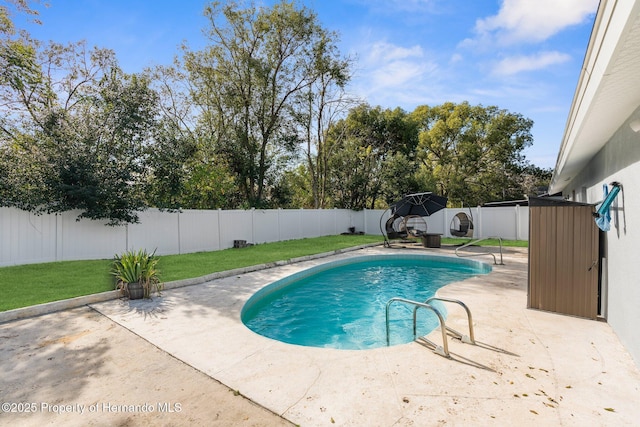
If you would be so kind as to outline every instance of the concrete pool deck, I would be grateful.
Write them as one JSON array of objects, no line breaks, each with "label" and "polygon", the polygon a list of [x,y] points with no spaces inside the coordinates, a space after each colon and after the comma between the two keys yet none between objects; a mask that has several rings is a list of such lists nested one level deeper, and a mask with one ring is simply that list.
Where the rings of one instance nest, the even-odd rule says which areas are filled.
[{"label": "concrete pool deck", "polygon": [[[473,315],[477,347],[448,338],[452,359],[443,358],[417,342],[372,350],[338,350],[295,346],[264,338],[247,329],[239,319],[243,303],[262,286],[298,271],[339,258],[416,250],[377,247],[218,279],[203,284],[169,290],[150,301],[115,300],[90,305],[92,309],[109,319],[109,327],[96,332],[96,349],[67,373],[50,372],[31,387],[57,390],[66,375],[103,378],[102,399],[123,399],[109,390],[114,373],[96,368],[103,348],[113,339],[125,346],[143,346],[147,364],[141,363],[133,374],[160,379],[155,391],[137,390],[126,403],[140,405],[161,395],[181,404],[181,415],[191,419],[157,418],[167,425],[212,424],[211,415],[203,415],[207,406],[206,395],[190,396],[185,390],[191,381],[205,392],[209,376],[287,420],[302,426],[364,426],[517,425],[607,426],[636,425],[640,415],[640,372],[607,323],[526,309],[527,249],[505,248],[504,265],[493,266],[492,273],[445,286],[438,294],[465,301]],[[49,325],[62,318],[89,316],[84,308],[0,325],[0,336],[20,339],[20,329],[48,318]],[[239,413],[236,425],[287,425],[279,417],[250,418]],[[95,425],[122,423],[135,426],[136,416],[121,414],[101,414]],[[447,324],[462,332],[467,329],[465,312],[450,306]],[[78,393],[71,396],[59,394],[59,404],[89,404],[100,400]],[[12,373],[14,382],[36,375],[27,359]],[[66,421],[72,425],[91,424],[71,412],[64,418],[46,418],[39,414],[38,422]],[[422,252],[452,255],[452,248],[418,249]],[[118,341],[123,328],[134,333],[137,338]],[[12,349],[3,354],[3,370],[11,363]],[[170,370],[162,369],[163,357],[174,360]],[[442,344],[438,329],[428,336],[432,341]],[[81,329],[67,336],[79,341],[84,337]],[[160,388],[167,393],[153,396]],[[475,258],[492,262],[489,257]],[[215,406],[225,402],[208,402]]]}]

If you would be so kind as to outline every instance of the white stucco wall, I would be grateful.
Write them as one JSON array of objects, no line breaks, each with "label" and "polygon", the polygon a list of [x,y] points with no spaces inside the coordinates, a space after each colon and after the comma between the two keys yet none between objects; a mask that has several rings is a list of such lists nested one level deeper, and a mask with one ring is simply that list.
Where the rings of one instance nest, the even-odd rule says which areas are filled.
[{"label": "white stucco wall", "polygon": [[[613,137],[581,173],[562,193],[576,201],[591,203],[599,203],[603,197],[602,185],[614,181],[621,182],[623,189],[612,206],[611,213],[612,219],[610,231],[603,233],[605,252],[603,271],[603,314],[640,367],[640,134],[632,131],[626,120]],[[638,111],[631,116],[637,116]]]}]

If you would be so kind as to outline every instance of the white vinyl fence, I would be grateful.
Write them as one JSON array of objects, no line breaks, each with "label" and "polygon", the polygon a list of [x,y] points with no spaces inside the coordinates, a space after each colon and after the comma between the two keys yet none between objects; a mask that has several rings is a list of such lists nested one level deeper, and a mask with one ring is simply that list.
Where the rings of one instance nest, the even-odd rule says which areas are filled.
[{"label": "white vinyl fence", "polygon": [[[296,209],[252,210],[187,210],[180,212],[163,212],[156,209],[150,209],[140,213],[140,223],[114,227],[106,226],[104,222],[88,220],[75,221],[79,212],[72,211],[59,214],[36,215],[13,208],[0,208],[0,266],[67,260],[92,259],[107,259],[128,249],[141,249],[154,250],[161,255],[220,250],[233,247],[234,240],[244,240],[251,243],[261,243],[340,234],[352,227],[359,233],[381,235],[380,224],[384,210],[355,211],[340,209],[318,210]],[[441,233],[448,238],[450,222],[455,214],[462,211],[472,214],[474,222],[474,237],[500,236],[505,239],[528,240],[528,207],[509,207],[458,209],[446,209],[426,218],[429,233]],[[388,218],[387,212],[382,223]]]}]

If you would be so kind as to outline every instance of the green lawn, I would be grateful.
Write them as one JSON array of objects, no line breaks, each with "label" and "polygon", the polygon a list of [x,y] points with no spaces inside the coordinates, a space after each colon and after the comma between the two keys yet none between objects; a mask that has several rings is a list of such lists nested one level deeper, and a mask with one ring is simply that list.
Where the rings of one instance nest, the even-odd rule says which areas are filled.
[{"label": "green lawn", "polygon": [[[102,292],[114,289],[114,281],[109,272],[111,260],[91,260],[87,261],[68,261],[5,267],[0,268],[0,311]],[[161,256],[158,264],[163,282],[202,276],[210,273],[337,250],[369,243],[382,242],[382,236],[365,235],[345,236],[339,235],[262,244],[240,249],[234,249],[178,255]]]},{"label": "green lawn", "polygon": [[0,311],[85,295],[107,291],[114,288],[109,272],[110,260],[86,260],[84,261],[69,261],[4,267],[0,268],[0,292],[2,296],[0,300]]},{"label": "green lawn", "polygon": [[364,244],[382,242],[382,236],[367,235],[338,235],[261,244],[240,249],[232,249],[210,252],[203,252],[190,254],[162,256],[159,264],[163,281],[169,281],[202,276],[210,273],[277,261],[337,250]]},{"label": "green lawn", "polygon": [[[109,274],[111,260],[91,260],[87,261],[68,261],[5,267],[0,268],[0,311],[102,292],[114,289],[114,280]],[[161,280],[165,282],[202,276],[216,272],[337,250],[369,243],[383,242],[381,236],[365,235],[345,236],[339,235],[262,244],[240,249],[234,249],[178,255],[161,256],[158,266],[161,272]],[[443,238],[442,243],[446,245],[461,245],[471,240]],[[514,246],[527,247],[528,241],[503,241],[503,246]],[[481,245],[498,246],[498,240],[484,240]]]}]

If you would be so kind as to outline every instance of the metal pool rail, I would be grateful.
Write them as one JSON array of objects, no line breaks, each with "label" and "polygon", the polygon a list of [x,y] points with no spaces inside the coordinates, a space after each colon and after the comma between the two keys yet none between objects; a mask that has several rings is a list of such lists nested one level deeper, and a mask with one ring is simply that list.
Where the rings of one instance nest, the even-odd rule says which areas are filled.
[{"label": "metal pool rail", "polygon": [[444,319],[440,312],[434,307],[428,304],[397,297],[394,297],[389,300],[386,306],[386,333],[387,345],[390,346],[389,331],[389,307],[394,302],[400,302],[412,305],[415,307],[413,314],[413,338],[416,339],[417,332],[416,329],[416,317],[417,308],[422,307],[431,310],[435,313],[439,320],[443,341],[443,346],[438,346],[432,343],[435,347],[434,351],[439,354],[445,357],[450,358],[448,347],[445,323]]},{"label": "metal pool rail", "polygon": [[[425,308],[434,312],[438,318],[444,344],[440,346],[430,341],[425,337],[421,337],[429,346],[433,347],[434,352],[442,356],[449,358],[451,357],[448,350],[447,331],[449,331],[461,340],[461,342],[475,345],[474,333],[471,313],[469,309],[462,301],[454,299],[439,297],[432,297],[428,299],[423,303],[399,297],[395,297],[390,299],[386,305],[386,334],[387,346],[390,346],[389,308],[393,302],[401,302],[413,306],[413,337],[416,341],[417,329],[416,325],[417,321],[417,312],[418,308]],[[446,325],[443,317],[438,309],[429,304],[432,301],[450,302],[458,304],[464,308],[467,314],[469,329],[469,336],[464,335]]]},{"label": "metal pool rail", "polygon": [[462,255],[458,253],[459,250],[484,240],[491,239],[499,239],[500,255],[500,261],[499,265],[504,265],[503,261],[502,238],[495,236],[493,237],[486,237],[475,240],[467,243],[455,249],[455,254],[459,257],[470,257],[475,256],[490,255],[493,257],[495,265],[498,265],[496,257],[493,252],[487,252],[468,254]]}]

